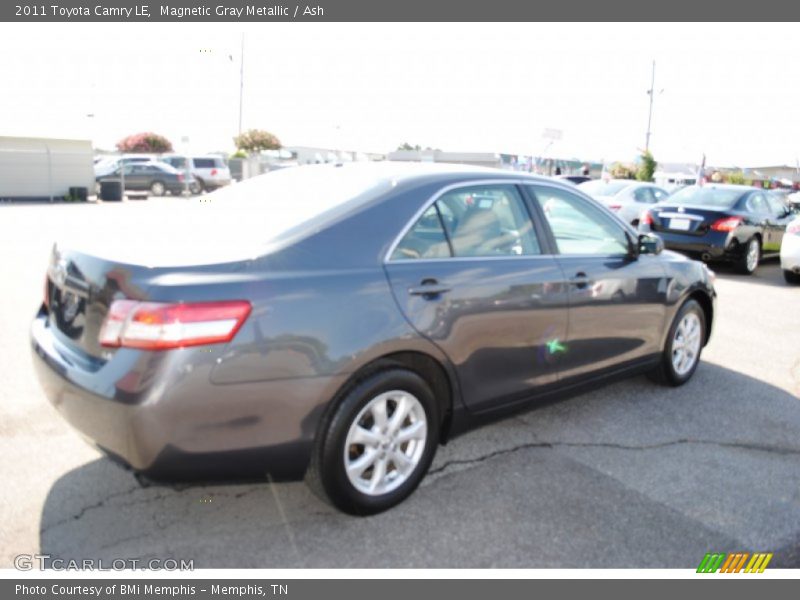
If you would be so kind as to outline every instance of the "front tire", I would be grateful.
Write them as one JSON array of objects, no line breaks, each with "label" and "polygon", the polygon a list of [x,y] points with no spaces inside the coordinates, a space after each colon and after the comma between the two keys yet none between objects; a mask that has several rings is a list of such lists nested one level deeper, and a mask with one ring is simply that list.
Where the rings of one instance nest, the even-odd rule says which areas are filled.
[{"label": "front tire", "polygon": [[783,275],[786,283],[795,285],[800,284],[800,273],[796,273],[790,270],[783,269]]},{"label": "front tire", "polygon": [[748,241],[744,251],[735,264],[736,269],[739,273],[747,275],[752,275],[756,270],[760,261],[761,253],[760,243],[758,237],[753,237]]},{"label": "front tire", "polygon": [[663,385],[676,387],[685,384],[693,375],[699,363],[702,350],[705,342],[706,322],[705,312],[697,301],[689,299],[682,306],[678,312],[669,330],[659,366],[648,375],[652,380]]},{"label": "front tire", "polygon": [[159,181],[154,181],[150,187],[150,191],[153,196],[159,196],[159,197],[164,195],[166,190],[165,185]]},{"label": "front tire", "polygon": [[407,498],[416,488],[428,470],[438,446],[439,420],[436,399],[428,384],[414,372],[398,367],[374,373],[350,389],[340,401],[317,440],[307,478],[312,489],[343,512],[359,515],[374,514],[391,508]]}]

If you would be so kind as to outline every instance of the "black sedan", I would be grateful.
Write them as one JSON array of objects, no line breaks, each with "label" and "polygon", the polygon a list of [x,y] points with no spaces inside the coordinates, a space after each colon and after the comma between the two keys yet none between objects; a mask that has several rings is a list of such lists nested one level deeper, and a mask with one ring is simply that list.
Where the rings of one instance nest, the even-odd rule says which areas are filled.
[{"label": "black sedan", "polygon": [[793,217],[792,212],[774,195],[753,187],[734,185],[688,186],[673,194],[665,201],[642,213],[639,225],[640,232],[657,234],[663,240],[666,247],[706,261],[723,261],[732,262],[738,271],[745,274],[753,274],[761,259],[778,256],[784,231]]},{"label": "black sedan", "polygon": [[124,229],[97,228],[94,236],[54,245],[43,300],[31,328],[33,355],[41,383],[53,405],[82,434],[110,456],[153,479],[306,478],[315,490],[345,511],[362,514],[385,510],[410,495],[425,474],[440,442],[503,412],[589,388],[618,377],[646,373],[663,384],[678,386],[691,379],[713,326],[715,295],[712,275],[702,263],[662,250],[660,239],[641,235],[573,186],[548,179],[473,167],[395,163],[303,166],[259,176],[190,203],[160,205],[162,212],[130,212]]},{"label": "black sedan", "polygon": [[185,190],[190,189],[194,191],[196,187],[195,181],[193,177],[177,170],[170,165],[158,161],[136,162],[122,164],[122,173],[119,166],[113,171],[95,179],[98,185],[106,180],[112,180],[119,181],[124,175],[125,191],[145,191],[155,196],[162,196],[168,191],[175,195],[180,195]]}]

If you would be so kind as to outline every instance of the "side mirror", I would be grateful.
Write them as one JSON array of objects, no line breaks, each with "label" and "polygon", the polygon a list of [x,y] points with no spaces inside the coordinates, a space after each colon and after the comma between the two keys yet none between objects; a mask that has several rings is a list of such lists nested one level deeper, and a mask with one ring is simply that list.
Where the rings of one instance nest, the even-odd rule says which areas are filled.
[{"label": "side mirror", "polygon": [[648,254],[659,255],[664,249],[664,244],[662,239],[656,235],[648,234],[640,234],[638,237],[639,254]]}]

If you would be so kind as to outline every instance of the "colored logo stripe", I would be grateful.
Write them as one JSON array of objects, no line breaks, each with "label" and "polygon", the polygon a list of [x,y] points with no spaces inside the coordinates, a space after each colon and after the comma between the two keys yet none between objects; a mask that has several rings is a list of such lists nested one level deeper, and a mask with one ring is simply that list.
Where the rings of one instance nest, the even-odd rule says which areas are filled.
[{"label": "colored logo stripe", "polygon": [[746,562],[747,566],[743,569],[745,573],[763,573],[773,556],[773,553],[755,553],[751,555],[748,553],[707,553],[704,557],[697,569],[696,573],[713,573],[719,571],[721,573],[740,573]]},{"label": "colored logo stripe", "polygon": [[745,571],[747,573],[755,573],[753,572],[763,573],[773,556],[773,553],[758,553],[753,555]]}]

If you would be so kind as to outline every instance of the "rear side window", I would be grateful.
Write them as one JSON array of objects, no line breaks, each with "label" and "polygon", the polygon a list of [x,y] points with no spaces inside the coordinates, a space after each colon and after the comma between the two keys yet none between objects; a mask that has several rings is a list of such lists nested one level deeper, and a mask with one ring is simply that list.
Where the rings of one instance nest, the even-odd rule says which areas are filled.
[{"label": "rear side window", "polygon": [[430,258],[443,258],[451,256],[450,248],[448,244],[446,236],[436,205],[431,205],[402,239],[392,254],[391,260]]},{"label": "rear side window", "polygon": [[540,246],[533,229],[532,222],[522,199],[514,186],[492,186],[461,188],[446,193],[424,213],[398,244],[391,257],[392,260],[404,259],[462,257],[497,257],[541,254]]},{"label": "rear side window", "polygon": [[647,187],[639,187],[634,192],[634,197],[637,202],[644,203],[655,203],[656,199],[654,197],[652,189]]},{"label": "rear side window", "polygon": [[564,190],[542,186],[531,186],[537,201],[541,207],[550,226],[560,254],[567,255],[589,255],[606,256],[627,254],[629,250],[629,241],[624,229],[602,210],[583,199]]},{"label": "rear side window", "polygon": [[437,202],[445,229],[456,257],[473,257],[535,255],[541,253],[540,246],[533,229],[533,225],[523,201],[516,188],[511,185],[495,185],[482,187],[460,188],[444,194]]},{"label": "rear side window", "polygon": [[176,168],[185,168],[185,159],[182,157],[169,157],[162,160],[165,162]]},{"label": "rear side window", "polygon": [[211,158],[194,158],[193,161],[195,168],[214,168],[220,166],[215,164],[215,159]]}]

